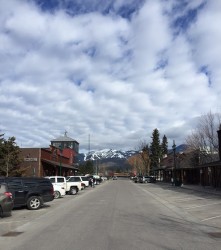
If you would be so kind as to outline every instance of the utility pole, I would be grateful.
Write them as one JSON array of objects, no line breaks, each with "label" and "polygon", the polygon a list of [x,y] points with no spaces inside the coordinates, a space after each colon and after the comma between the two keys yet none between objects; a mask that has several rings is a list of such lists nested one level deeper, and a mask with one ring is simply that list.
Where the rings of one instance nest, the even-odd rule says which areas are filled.
[{"label": "utility pole", "polygon": [[173,139],[173,147],[172,145],[173,153],[173,177],[174,185],[176,185],[176,157],[175,159],[176,155],[175,157],[176,151],[175,139],[174,141]]}]

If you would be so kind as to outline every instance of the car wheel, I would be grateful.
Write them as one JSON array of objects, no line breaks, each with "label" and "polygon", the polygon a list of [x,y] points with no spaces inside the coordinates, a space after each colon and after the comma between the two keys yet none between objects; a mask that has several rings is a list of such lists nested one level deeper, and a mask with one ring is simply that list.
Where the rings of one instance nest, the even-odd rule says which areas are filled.
[{"label": "car wheel", "polygon": [[55,191],[54,194],[54,198],[57,199],[61,197],[61,195],[59,191]]},{"label": "car wheel", "polygon": [[29,210],[35,210],[39,209],[42,205],[42,203],[43,203],[41,198],[37,196],[33,196],[29,198],[27,202],[27,206]]},{"label": "car wheel", "polygon": [[73,195],[77,194],[77,188],[75,187],[71,187],[70,192],[71,195]]}]

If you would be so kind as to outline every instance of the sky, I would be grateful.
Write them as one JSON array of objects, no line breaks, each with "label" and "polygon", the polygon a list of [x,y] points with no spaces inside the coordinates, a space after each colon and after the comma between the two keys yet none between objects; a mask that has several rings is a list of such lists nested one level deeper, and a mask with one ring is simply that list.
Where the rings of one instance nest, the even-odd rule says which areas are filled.
[{"label": "sky", "polygon": [[208,112],[221,113],[221,1],[203,0],[83,0],[0,0],[0,133],[6,138],[14,136],[19,147],[48,147],[51,140],[63,135],[67,130],[67,135],[79,142],[80,152],[109,148],[121,150],[137,149],[142,142],[150,143],[153,130],[158,128],[161,140],[165,134],[170,148],[175,140],[176,146],[185,143],[185,139],[197,125],[197,119]]}]

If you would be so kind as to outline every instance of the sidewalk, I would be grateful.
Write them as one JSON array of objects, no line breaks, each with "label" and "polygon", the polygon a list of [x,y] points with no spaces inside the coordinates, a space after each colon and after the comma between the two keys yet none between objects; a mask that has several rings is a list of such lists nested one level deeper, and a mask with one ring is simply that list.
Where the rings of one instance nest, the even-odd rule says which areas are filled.
[{"label": "sidewalk", "polygon": [[172,186],[171,183],[163,182],[158,181],[158,182],[155,183],[158,185],[164,185],[170,187],[178,188],[183,189],[181,188],[186,189],[193,190],[195,191],[207,193],[216,195],[220,195],[221,197],[221,188],[218,188],[216,189],[210,186],[206,186],[204,187],[200,185],[183,184],[182,186]]},{"label": "sidewalk", "polygon": [[221,196],[221,189],[219,188],[216,189],[210,186],[204,186],[204,187],[200,185],[182,185],[181,188],[188,189],[201,192],[208,193],[212,194],[219,195]]}]

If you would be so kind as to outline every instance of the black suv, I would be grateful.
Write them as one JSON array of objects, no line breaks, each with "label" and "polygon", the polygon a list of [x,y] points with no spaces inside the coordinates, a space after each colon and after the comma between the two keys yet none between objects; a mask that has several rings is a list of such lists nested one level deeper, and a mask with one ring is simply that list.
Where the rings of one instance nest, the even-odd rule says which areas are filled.
[{"label": "black suv", "polygon": [[0,183],[5,183],[8,185],[8,189],[12,194],[14,202],[14,207],[28,206],[26,207],[31,210],[36,210],[40,208],[45,202],[49,202],[53,200],[54,198],[54,193],[53,186],[49,179],[47,179],[39,177],[0,177]]}]

